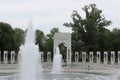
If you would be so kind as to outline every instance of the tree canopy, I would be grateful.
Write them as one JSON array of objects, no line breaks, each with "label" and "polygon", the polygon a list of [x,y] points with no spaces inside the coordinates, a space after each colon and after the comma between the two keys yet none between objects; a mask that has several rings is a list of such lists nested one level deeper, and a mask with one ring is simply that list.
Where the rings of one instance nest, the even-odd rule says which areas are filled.
[{"label": "tree canopy", "polygon": [[16,52],[18,52],[20,47],[20,46],[24,44],[24,40],[25,34],[23,30],[19,28],[16,28],[12,31],[14,31],[14,39],[15,43],[14,41],[15,47],[14,48]]},{"label": "tree canopy", "polygon": [[39,51],[44,51],[44,48],[45,36],[43,32],[37,29],[36,32],[36,43],[39,47]]},{"label": "tree canopy", "polygon": [[99,50],[102,45],[100,44],[104,42],[106,38],[107,32],[108,32],[110,31],[106,29],[106,26],[108,26],[112,23],[111,22],[110,20],[106,20],[104,16],[102,16],[102,10],[99,10],[96,6],[95,4],[89,4],[91,5],[87,5],[83,8],[82,8],[85,13],[85,18],[81,17],[83,16],[79,14],[78,11],[73,11],[71,18],[72,16],[72,22],[68,23],[64,23],[64,26],[69,27],[71,27],[73,32],[72,35],[72,47],[74,51],[79,51],[80,49],[88,51],[94,51]]},{"label": "tree canopy", "polygon": [[14,33],[12,28],[11,25],[10,25],[7,23],[0,22],[0,50],[4,51],[2,50],[8,50],[9,51],[14,49],[14,44],[15,46],[14,41]]}]

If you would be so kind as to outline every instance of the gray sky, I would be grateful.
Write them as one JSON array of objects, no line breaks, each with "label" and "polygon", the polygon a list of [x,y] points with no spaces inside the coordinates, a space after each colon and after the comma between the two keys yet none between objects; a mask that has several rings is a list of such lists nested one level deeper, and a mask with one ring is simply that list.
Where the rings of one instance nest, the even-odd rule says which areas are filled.
[{"label": "gray sky", "polygon": [[0,21],[6,22],[10,24],[13,28],[17,27],[21,28],[25,30],[28,26],[28,24],[30,20],[33,20],[33,22],[35,29],[39,29],[43,31],[44,31],[45,34],[50,32],[49,31],[49,30],[54,27],[59,27],[60,31],[63,32],[71,32],[71,29],[63,26],[63,23],[72,21],[71,20],[71,15],[73,10],[77,10],[80,14],[84,16],[84,13],[81,8],[85,7],[84,6],[84,5],[93,4],[93,3],[97,5],[97,8],[101,9],[103,12],[102,14],[107,18],[105,19],[112,20],[112,25],[108,27],[111,30],[116,27],[119,28],[120,14],[120,1],[118,0],[0,0]]}]

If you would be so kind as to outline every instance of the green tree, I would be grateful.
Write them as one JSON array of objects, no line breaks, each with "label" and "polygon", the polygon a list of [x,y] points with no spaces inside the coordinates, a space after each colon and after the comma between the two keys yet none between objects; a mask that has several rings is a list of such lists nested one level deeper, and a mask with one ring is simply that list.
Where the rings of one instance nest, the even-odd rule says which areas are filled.
[{"label": "green tree", "polygon": [[24,39],[25,35],[23,30],[19,28],[15,28],[14,31],[14,36],[15,46],[14,46],[16,53],[18,53],[20,46],[24,44]]},{"label": "green tree", "polygon": [[61,43],[57,46],[59,46],[60,52],[62,54],[62,58],[65,60],[66,59],[66,55],[67,51],[66,49],[67,49],[64,43]]},{"label": "green tree", "polygon": [[46,35],[45,44],[46,51],[50,51],[52,54],[53,57],[53,42],[54,34],[60,31],[59,30],[59,29],[54,27],[54,29],[53,27],[50,31],[50,32],[51,33]]},{"label": "green tree", "polygon": [[101,51],[107,51],[111,50],[110,45],[110,40],[109,33],[110,35],[110,30],[107,29],[103,27],[102,26],[100,30],[99,28],[98,35],[98,50]]},{"label": "green tree", "polygon": [[43,32],[37,29],[36,32],[36,43],[39,47],[39,51],[44,51],[44,48],[45,36]]},{"label": "green tree", "polygon": [[116,28],[114,28],[109,35],[110,40],[109,38],[110,42],[109,40],[110,43],[110,46],[108,46],[112,49],[110,50],[116,51],[120,50],[120,29]]},{"label": "green tree", "polygon": [[89,4],[91,5],[87,5],[83,8],[82,8],[85,13],[85,18],[81,17],[83,16],[81,15],[76,11],[73,11],[72,18],[73,21],[69,23],[64,23],[64,26],[69,27],[71,27],[73,32],[72,35],[72,48],[74,48],[73,50],[79,51],[80,49],[88,51],[95,51],[99,49],[99,44],[101,44],[97,42],[99,42],[99,37],[101,37],[100,38],[104,36],[100,36],[103,33],[102,29],[106,30],[106,28],[105,27],[110,25],[111,23],[111,21],[106,20],[104,16],[101,15],[102,11],[103,10],[99,10],[98,7],[97,9],[95,4]]},{"label": "green tree", "polygon": [[47,37],[52,39],[53,37],[54,39],[54,34],[60,31],[59,30],[59,29],[55,27],[50,30],[50,34],[47,34]]},{"label": "green tree", "polygon": [[[14,33],[12,28],[10,24],[2,22],[0,22],[0,47],[2,59],[0,60],[3,60],[3,51],[9,51],[9,52],[13,50],[14,50],[14,44],[15,46],[14,41]],[[8,54],[8,59],[10,59],[10,54]]]},{"label": "green tree", "polygon": [[14,32],[10,24],[6,23],[0,22],[0,50],[4,51],[5,50],[10,51],[14,49]]},{"label": "green tree", "polygon": [[47,49],[46,47],[47,51],[53,52],[53,42],[54,34],[60,31],[59,30],[58,28],[53,28],[50,30],[50,34],[47,34],[46,37],[46,45]]}]

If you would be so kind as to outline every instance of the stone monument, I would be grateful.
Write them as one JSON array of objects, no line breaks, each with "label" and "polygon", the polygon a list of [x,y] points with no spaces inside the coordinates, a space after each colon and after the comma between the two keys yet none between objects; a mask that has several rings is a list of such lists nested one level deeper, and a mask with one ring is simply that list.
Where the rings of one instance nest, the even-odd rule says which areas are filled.
[{"label": "stone monument", "polygon": [[51,58],[51,52],[47,52],[47,62],[51,62],[52,61]]},{"label": "stone monument", "polygon": [[86,52],[82,52],[82,63],[86,63]]},{"label": "stone monument", "polygon": [[107,64],[108,62],[108,52],[106,51],[104,51],[104,64]]},{"label": "stone monument", "polygon": [[100,63],[101,61],[101,55],[100,51],[97,51],[96,54],[97,58],[96,56],[97,60],[96,58],[97,61],[95,62]]},{"label": "stone monument", "polygon": [[93,52],[91,50],[89,53],[89,63],[93,63]]},{"label": "stone monument", "polygon": [[8,51],[4,51],[4,64],[7,64],[8,62]]},{"label": "stone monument", "polygon": [[64,43],[65,45],[64,46],[66,47],[67,51],[66,56],[66,60],[67,64],[71,64],[71,34],[69,33],[55,33],[54,38],[54,55],[56,52],[56,48],[57,48],[59,44]]},{"label": "stone monument", "polygon": [[77,52],[75,52],[75,62],[79,62],[79,53]]},{"label": "stone monument", "polygon": [[111,51],[111,64],[114,64],[115,62],[115,51]]},{"label": "stone monument", "polygon": [[13,51],[11,51],[11,64],[15,63],[15,52]]}]

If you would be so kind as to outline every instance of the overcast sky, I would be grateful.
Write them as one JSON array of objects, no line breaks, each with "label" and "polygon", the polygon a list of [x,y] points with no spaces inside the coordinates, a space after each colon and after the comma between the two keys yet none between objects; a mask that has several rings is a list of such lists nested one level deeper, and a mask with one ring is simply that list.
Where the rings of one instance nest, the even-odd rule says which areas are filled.
[{"label": "overcast sky", "polygon": [[94,4],[93,3],[97,5],[97,8],[101,9],[103,12],[102,14],[107,18],[105,19],[112,20],[112,25],[108,27],[111,30],[116,27],[119,28],[120,26],[120,22],[119,24],[120,18],[120,1],[118,0],[0,0],[0,21],[9,23],[14,28],[18,27],[23,29],[25,30],[28,26],[29,21],[32,20],[33,20],[33,22],[35,29],[39,29],[43,31],[44,31],[45,34],[50,32],[48,31],[54,27],[58,27],[59,28],[61,32],[71,32],[70,28],[67,28],[63,26],[63,23],[72,21],[71,20],[71,15],[73,10],[77,10],[80,14],[84,16],[84,13],[81,8],[82,8],[86,5],[90,4]]}]

